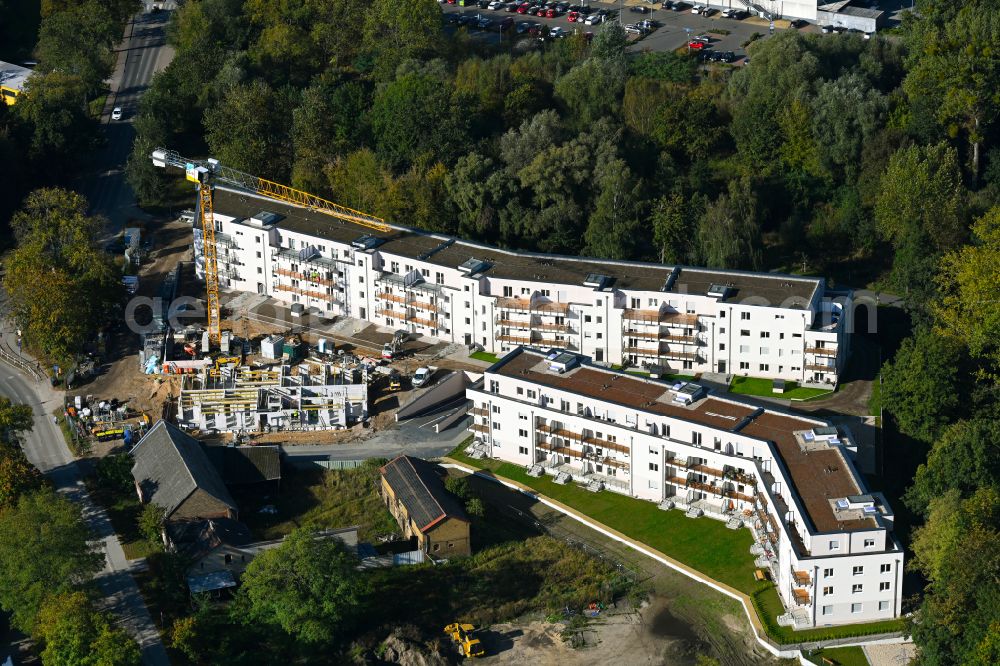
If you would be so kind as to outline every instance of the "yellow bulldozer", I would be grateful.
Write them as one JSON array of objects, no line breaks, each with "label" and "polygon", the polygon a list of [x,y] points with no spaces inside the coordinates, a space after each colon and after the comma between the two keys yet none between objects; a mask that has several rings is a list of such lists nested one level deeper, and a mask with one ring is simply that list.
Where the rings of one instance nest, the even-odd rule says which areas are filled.
[{"label": "yellow bulldozer", "polygon": [[444,629],[445,634],[449,636],[456,645],[460,655],[467,658],[481,657],[485,655],[485,651],[479,639],[473,638],[471,634],[475,631],[475,627],[471,624],[459,623],[454,623],[446,626]]}]

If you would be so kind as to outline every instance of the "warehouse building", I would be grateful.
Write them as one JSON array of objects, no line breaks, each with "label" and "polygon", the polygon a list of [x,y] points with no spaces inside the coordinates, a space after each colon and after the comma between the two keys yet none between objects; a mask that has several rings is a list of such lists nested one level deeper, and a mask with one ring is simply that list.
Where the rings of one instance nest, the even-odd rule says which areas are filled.
[{"label": "warehouse building", "polygon": [[[479,346],[497,355],[520,346],[562,349],[590,357],[596,363],[642,365],[670,373],[718,372],[791,380],[807,385],[835,386],[845,365],[849,350],[853,302],[850,294],[828,295],[822,279],[777,274],[714,270],[646,263],[590,259],[502,250],[445,236],[396,227],[385,234],[288,204],[217,188],[214,207],[220,286],[229,290],[263,294],[327,317],[346,316],[454,343]],[[201,230],[194,226],[196,269],[204,276]]]},{"label": "warehouse building", "polygon": [[664,383],[592,366],[575,354],[555,351],[547,354],[521,348],[511,353],[487,370],[482,380],[467,390],[473,418],[474,453],[523,465],[532,476],[552,475],[558,483],[579,483],[594,491],[615,492],[659,503],[663,509],[681,509],[693,517],[705,515],[726,521],[734,529],[749,527],[756,538],[750,554],[775,583],[787,610],[778,622],[798,628],[865,622],[900,617],[904,552],[893,534],[894,514],[882,494],[868,492],[852,461],[857,449],[848,430],[825,421],[759,407],[707,393],[703,387],[685,382]]}]

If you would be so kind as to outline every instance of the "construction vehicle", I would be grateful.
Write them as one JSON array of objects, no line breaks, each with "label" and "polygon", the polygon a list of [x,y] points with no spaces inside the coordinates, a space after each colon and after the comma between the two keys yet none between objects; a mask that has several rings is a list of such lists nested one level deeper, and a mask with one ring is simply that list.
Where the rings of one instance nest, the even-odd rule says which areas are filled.
[{"label": "construction vehicle", "polygon": [[401,382],[399,373],[397,371],[393,371],[389,377],[388,390],[391,392],[393,392],[401,390]]},{"label": "construction vehicle", "polygon": [[339,219],[384,232],[390,231],[390,227],[380,218],[348,208],[306,192],[224,166],[214,159],[198,160],[181,157],[177,152],[158,147],[151,155],[154,166],[162,168],[171,167],[183,169],[187,180],[196,184],[199,194],[198,215],[202,232],[205,266],[207,324],[210,344],[218,345],[221,339],[218,270],[213,203],[213,189],[218,184],[227,185],[255,195],[282,202],[296,204]]},{"label": "construction vehicle", "polygon": [[481,657],[485,655],[485,651],[479,639],[473,638],[471,634],[475,631],[474,625],[462,623],[454,623],[446,626],[444,631],[452,640],[456,644],[459,654],[467,658]]}]

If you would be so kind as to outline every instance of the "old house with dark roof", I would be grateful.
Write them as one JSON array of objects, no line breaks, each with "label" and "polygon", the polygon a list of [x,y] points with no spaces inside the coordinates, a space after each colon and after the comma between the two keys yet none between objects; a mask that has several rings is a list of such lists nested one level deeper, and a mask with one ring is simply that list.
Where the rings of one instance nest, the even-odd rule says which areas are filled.
[{"label": "old house with dark roof", "polygon": [[436,557],[466,556],[471,554],[470,521],[456,497],[446,490],[442,481],[432,465],[421,459],[403,455],[394,459],[381,468],[380,494],[406,537],[415,539],[421,551]]},{"label": "old house with dark roof", "polygon": [[278,446],[204,446],[206,455],[219,473],[225,485],[229,487],[244,487],[263,492],[278,490],[281,476],[280,450]]},{"label": "old house with dark roof", "polygon": [[149,430],[130,452],[134,461],[132,473],[140,500],[144,503],[152,503],[163,508],[165,521],[219,518],[238,519],[238,509],[217,469],[213,466],[200,443],[173,425],[161,420]]}]

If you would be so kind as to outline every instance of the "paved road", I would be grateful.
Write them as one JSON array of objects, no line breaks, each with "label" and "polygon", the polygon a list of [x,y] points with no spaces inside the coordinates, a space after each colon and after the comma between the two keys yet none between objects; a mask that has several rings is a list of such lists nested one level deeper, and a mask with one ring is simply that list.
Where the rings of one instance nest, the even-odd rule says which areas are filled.
[{"label": "paved road", "polygon": [[[125,178],[124,171],[135,137],[135,131],[132,122],[138,110],[139,100],[151,81],[154,73],[165,68],[173,56],[173,49],[166,45],[165,30],[170,14],[169,10],[153,14],[138,14],[126,29],[125,38],[119,52],[119,59],[111,81],[112,94],[109,98],[102,118],[107,142],[98,155],[93,169],[84,176],[80,187],[91,204],[91,212],[102,214],[110,220],[110,236],[117,234],[129,220],[150,218],[136,206],[134,195]],[[124,111],[122,121],[112,121],[109,116],[114,107],[121,107]],[[174,3],[166,3],[168,10]]]},{"label": "paved road", "polygon": [[34,412],[33,430],[24,437],[23,446],[28,459],[51,479],[57,490],[81,504],[84,517],[95,536],[95,544],[106,554],[105,567],[96,580],[105,596],[104,608],[118,617],[123,627],[140,642],[144,665],[159,666],[169,664],[163,644],[130,572],[130,567],[104,510],[91,501],[82,483],[79,467],[66,446],[62,433],[52,421],[51,412],[61,405],[61,395],[44,384],[25,379],[6,365],[0,365],[0,393],[14,401],[30,405]]},{"label": "paved road", "polygon": [[283,452],[289,457],[319,460],[357,460],[371,458],[390,458],[404,454],[425,458],[439,457],[448,453],[470,435],[466,429],[469,418],[460,421],[440,434],[435,433],[431,427],[436,416],[419,418],[403,424],[397,429],[382,431],[367,440],[350,443],[323,445],[290,445],[282,447]]}]

